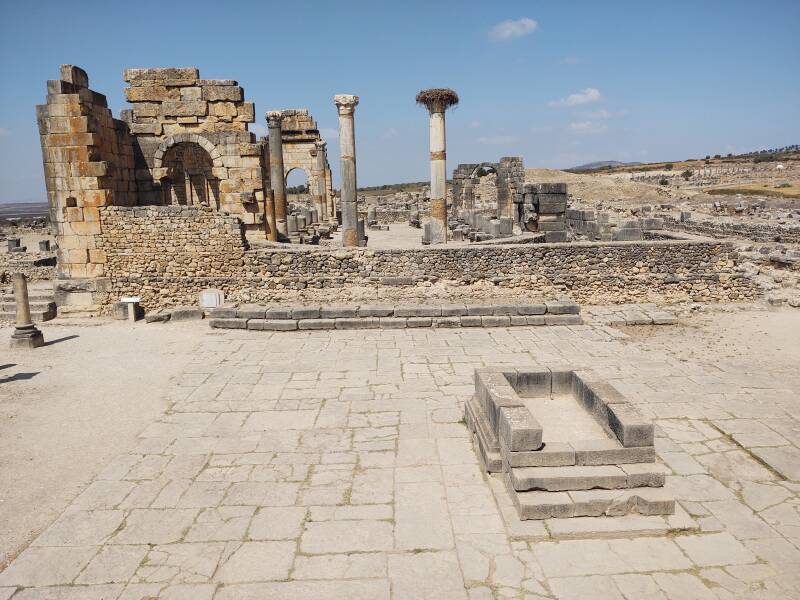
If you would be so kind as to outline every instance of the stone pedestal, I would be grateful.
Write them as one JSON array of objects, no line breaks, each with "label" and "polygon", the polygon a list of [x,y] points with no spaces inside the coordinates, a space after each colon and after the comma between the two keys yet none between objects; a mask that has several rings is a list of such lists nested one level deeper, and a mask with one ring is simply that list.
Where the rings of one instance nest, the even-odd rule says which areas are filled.
[{"label": "stone pedestal", "polygon": [[13,289],[16,306],[16,319],[15,330],[11,337],[10,344],[11,348],[26,348],[33,349],[44,345],[44,339],[42,334],[31,321],[31,317],[27,285],[27,280],[24,274],[16,272],[13,276]]},{"label": "stone pedestal", "polygon": [[341,94],[334,96],[334,102],[338,110],[339,124],[340,159],[341,177],[341,199],[340,203],[342,218],[342,245],[346,247],[355,247],[359,246],[356,190],[357,186],[355,149],[354,112],[359,100],[358,96]]}]

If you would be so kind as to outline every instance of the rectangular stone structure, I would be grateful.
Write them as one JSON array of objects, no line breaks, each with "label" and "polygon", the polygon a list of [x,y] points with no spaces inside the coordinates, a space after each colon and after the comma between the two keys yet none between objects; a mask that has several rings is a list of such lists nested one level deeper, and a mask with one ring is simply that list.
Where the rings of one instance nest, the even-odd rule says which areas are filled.
[{"label": "rectangular stone structure", "polygon": [[[675,509],[674,501],[660,489],[665,484],[665,469],[655,462],[653,427],[618,390],[593,372],[564,365],[553,364],[530,368],[488,368],[475,370],[475,397],[466,403],[465,419],[476,443],[481,462],[489,472],[503,472],[507,488],[520,519],[565,518],[577,516],[619,516],[631,513],[646,515],[672,514]],[[590,424],[593,420],[601,427],[589,426],[577,412],[574,426],[563,426],[563,410],[586,411]],[[544,421],[537,419],[536,414],[540,401],[542,409]],[[574,405],[561,400],[564,396],[574,398]],[[548,423],[554,424],[553,434],[548,438]]]}]

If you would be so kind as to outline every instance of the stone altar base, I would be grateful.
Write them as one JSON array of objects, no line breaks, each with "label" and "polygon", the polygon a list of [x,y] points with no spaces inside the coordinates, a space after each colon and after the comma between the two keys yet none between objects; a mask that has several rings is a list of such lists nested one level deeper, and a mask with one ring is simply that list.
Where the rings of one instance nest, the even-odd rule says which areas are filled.
[{"label": "stone altar base", "polygon": [[500,473],[520,520],[533,519],[638,515],[672,515],[675,511],[675,501],[662,489],[666,476],[663,467],[655,463],[654,429],[616,389],[589,371],[577,371],[562,367],[536,370],[496,369],[478,369],[475,373],[475,396],[466,404],[465,417],[477,446],[478,454],[487,471]]}]

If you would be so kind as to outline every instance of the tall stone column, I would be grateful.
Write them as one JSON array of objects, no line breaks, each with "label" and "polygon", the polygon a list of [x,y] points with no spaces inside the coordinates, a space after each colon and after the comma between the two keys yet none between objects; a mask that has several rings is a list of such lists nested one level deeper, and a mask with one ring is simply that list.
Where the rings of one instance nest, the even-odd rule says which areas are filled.
[{"label": "tall stone column", "polygon": [[327,221],[326,182],[325,172],[326,158],[326,142],[320,140],[315,143],[315,153],[313,164],[312,176],[314,188],[312,196],[314,205],[318,212],[320,223]]},{"label": "tall stone column", "polygon": [[458,103],[458,96],[453,90],[442,88],[436,88],[420,91],[416,97],[417,103],[426,107],[429,111],[431,183],[431,208],[430,227],[431,237],[430,242],[434,244],[446,243],[447,237],[446,169],[446,149],[445,112],[449,107]]},{"label": "tall stone column", "polygon": [[340,163],[341,175],[341,196],[340,205],[342,213],[342,244],[346,247],[355,247],[359,246],[358,232],[356,160],[354,121],[354,112],[359,100],[359,96],[341,94],[334,96],[334,102],[338,110],[339,122]]},{"label": "tall stone column", "polygon": [[13,273],[13,290],[16,307],[16,319],[15,330],[11,337],[11,348],[34,348],[42,346],[44,343],[43,335],[32,322],[31,317],[26,275],[20,273]]},{"label": "tall stone column", "polygon": [[270,181],[273,195],[275,222],[278,237],[288,238],[287,215],[287,206],[284,173],[284,165],[282,147],[282,111],[270,111],[266,113],[269,135]]}]

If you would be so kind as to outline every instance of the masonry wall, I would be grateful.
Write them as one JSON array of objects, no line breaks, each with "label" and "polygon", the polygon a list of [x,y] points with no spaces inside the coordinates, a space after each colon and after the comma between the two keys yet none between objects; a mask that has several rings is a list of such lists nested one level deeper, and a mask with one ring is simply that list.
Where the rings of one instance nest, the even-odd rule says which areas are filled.
[{"label": "masonry wall", "polygon": [[[141,295],[146,309],[181,304],[196,304],[198,291],[210,287],[222,289],[230,300],[264,302],[294,299],[313,301],[381,300],[472,299],[499,297],[543,298],[565,295],[585,304],[659,300],[738,301],[755,297],[759,293],[753,283],[736,270],[735,255],[728,243],[714,242],[669,241],[488,246],[407,250],[331,249],[301,247],[247,250],[238,219],[205,209],[192,207],[110,207],[101,211],[103,246],[107,253],[112,299],[124,295]],[[410,285],[397,287],[400,280]]]},{"label": "masonry wall", "polygon": [[754,241],[763,242],[800,243],[800,226],[790,226],[775,224],[722,222],[716,221],[704,221],[691,219],[683,222],[668,216],[664,216],[665,228],[701,234],[716,238],[739,237]]},{"label": "masonry wall", "polygon": [[51,222],[58,244],[58,262],[60,274],[65,277],[99,277],[104,275],[105,254],[95,240],[99,230],[99,208],[110,205],[135,205],[138,197],[135,179],[133,141],[124,122],[113,118],[104,96],[90,89],[87,72],[71,65],[61,65],[59,80],[48,81],[47,103],[36,107]]}]

